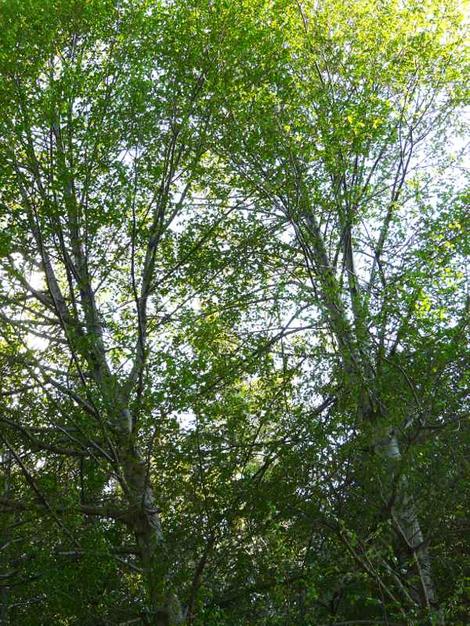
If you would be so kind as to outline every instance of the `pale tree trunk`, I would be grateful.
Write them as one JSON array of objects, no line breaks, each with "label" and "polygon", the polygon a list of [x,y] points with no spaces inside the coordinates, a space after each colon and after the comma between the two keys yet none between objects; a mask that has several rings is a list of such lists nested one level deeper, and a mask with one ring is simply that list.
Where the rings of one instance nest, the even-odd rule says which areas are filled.
[{"label": "pale tree trunk", "polygon": [[[430,554],[423,535],[414,499],[411,494],[406,476],[399,476],[396,496],[391,508],[391,514],[396,529],[406,548],[413,557],[420,582],[421,589],[414,594],[418,603],[429,610],[436,603],[436,594],[433,581]],[[398,465],[402,458],[396,433],[391,429],[387,436],[376,444],[376,451],[393,464],[391,470],[395,475],[396,469],[393,465]]]},{"label": "pale tree trunk", "polygon": [[[89,273],[84,269],[81,278],[80,289],[85,320],[85,333],[88,340],[86,349],[74,340],[74,332],[77,322],[69,311],[47,252],[42,245],[41,234],[37,232],[36,237],[41,254],[48,287],[58,316],[66,332],[72,353],[82,355],[88,364],[95,383],[105,404],[106,419],[111,427],[112,446],[119,464],[121,482],[131,512],[127,517],[128,526],[135,536],[138,547],[138,554],[143,572],[148,598],[148,621],[151,626],[176,626],[183,621],[178,601],[168,588],[168,577],[169,571],[160,519],[149,479],[148,465],[135,444],[136,435],[133,431],[133,419],[128,407],[129,390],[125,391],[116,379],[108,363],[103,338],[103,332]],[[84,254],[78,243],[74,251],[77,257],[77,266],[87,267],[83,260]],[[139,368],[143,367],[143,361],[136,356]],[[135,381],[131,379],[130,388]]]},{"label": "pale tree trunk", "polygon": [[121,441],[119,453],[121,460],[123,476],[126,485],[128,501],[132,512],[127,524],[134,534],[138,549],[138,555],[143,572],[148,598],[149,613],[148,618],[150,626],[176,626],[183,623],[184,619],[179,600],[169,585],[169,562],[163,534],[159,512],[149,480],[147,463],[142,457],[135,445],[129,439]]},{"label": "pale tree trunk", "polygon": [[[361,427],[375,431],[375,453],[379,452],[386,459],[387,471],[394,475],[401,457],[398,438],[392,429],[383,440],[383,424],[382,420],[384,409],[375,391],[378,387],[375,369],[369,361],[368,355],[373,351],[366,322],[367,314],[365,303],[356,274],[351,239],[351,225],[347,231],[348,235],[345,239],[344,255],[348,278],[348,287],[353,323],[349,322],[347,313],[341,297],[342,290],[328,257],[326,246],[313,211],[306,209],[302,213],[306,228],[297,222],[296,229],[307,264],[311,266],[312,274],[317,280],[318,291],[323,309],[329,322],[332,333],[336,339],[345,375],[351,389],[359,390],[358,397],[358,416]],[[392,509],[392,518],[400,538],[413,557],[422,589],[418,592],[416,600],[421,607],[429,610],[436,601],[436,595],[433,583],[429,553],[421,528],[415,504],[405,477],[400,477],[397,487],[397,497]]]}]

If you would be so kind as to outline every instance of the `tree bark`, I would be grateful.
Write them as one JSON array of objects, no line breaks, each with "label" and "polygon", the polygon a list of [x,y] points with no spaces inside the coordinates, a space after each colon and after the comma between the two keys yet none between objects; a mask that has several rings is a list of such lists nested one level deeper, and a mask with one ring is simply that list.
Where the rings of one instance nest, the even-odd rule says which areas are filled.
[{"label": "tree bark", "polygon": [[[430,609],[436,602],[436,595],[433,580],[430,554],[424,538],[415,503],[410,491],[406,476],[399,476],[396,496],[392,504],[391,511],[392,519],[398,533],[414,560],[421,587],[416,599],[421,606]],[[391,429],[386,438],[379,441],[376,445],[376,450],[395,465],[402,459],[397,434]],[[392,472],[395,473],[396,469],[392,467]]]},{"label": "tree bark", "polygon": [[130,440],[122,443],[120,449],[123,473],[130,507],[133,512],[129,520],[129,526],[134,534],[138,549],[138,554],[145,580],[148,598],[149,612],[148,618],[150,626],[176,626],[182,623],[184,619],[179,600],[173,592],[169,578],[169,566],[167,550],[165,544],[159,512],[149,480],[147,465],[133,442]]}]

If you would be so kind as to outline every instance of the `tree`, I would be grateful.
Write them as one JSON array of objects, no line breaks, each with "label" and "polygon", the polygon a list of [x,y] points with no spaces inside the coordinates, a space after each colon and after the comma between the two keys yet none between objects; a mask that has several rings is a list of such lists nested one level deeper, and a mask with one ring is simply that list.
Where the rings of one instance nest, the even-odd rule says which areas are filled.
[{"label": "tree", "polygon": [[462,493],[448,493],[463,465],[461,420],[465,410],[465,316],[468,309],[462,267],[465,254],[465,189],[447,147],[459,133],[459,113],[466,97],[462,15],[455,3],[243,1],[152,2],[7,0],[2,5],[0,150],[3,183],[0,198],[1,344],[2,545],[9,560],[3,578],[2,621],[29,624],[311,624],[344,619],[377,623],[459,619],[462,561],[452,548],[452,531],[461,536]]},{"label": "tree", "polygon": [[[432,230],[432,213],[450,205],[450,229],[457,235],[461,228],[461,190],[441,192],[423,172],[427,166],[435,173],[455,108],[461,104],[462,78],[451,61],[461,45],[458,13],[449,5],[417,5],[399,6],[395,3],[368,4],[324,2],[319,5],[286,4],[280,25],[272,13],[265,18],[270,28],[258,44],[259,54],[267,63],[235,60],[238,82],[222,96],[224,107],[219,127],[226,128],[223,155],[234,182],[278,210],[291,232],[304,269],[299,296],[326,322],[336,354],[337,372],[333,374],[356,417],[349,426],[373,454],[381,456],[388,488],[381,488],[398,540],[412,556],[418,580],[407,595],[410,603],[429,608],[437,602],[427,545],[406,474],[399,439],[417,438],[419,430],[430,427],[426,406],[432,403],[434,388],[420,399],[422,384],[399,363],[407,352],[429,353],[429,339],[421,340],[423,312],[432,309],[429,291],[443,303],[449,283],[436,295],[434,281],[439,262],[426,266],[421,240]],[[444,305],[439,319],[457,325],[444,339],[432,321],[437,340],[431,351],[445,371],[461,359],[449,347],[460,335],[466,311],[465,298],[460,295],[460,307],[452,312]],[[444,270],[454,277],[453,286],[459,292],[461,257],[451,243],[455,267]],[[400,261],[393,263],[406,226],[409,233]],[[397,399],[397,379],[409,389]],[[363,569],[373,574],[366,562]],[[383,591],[394,597],[386,586]]]}]

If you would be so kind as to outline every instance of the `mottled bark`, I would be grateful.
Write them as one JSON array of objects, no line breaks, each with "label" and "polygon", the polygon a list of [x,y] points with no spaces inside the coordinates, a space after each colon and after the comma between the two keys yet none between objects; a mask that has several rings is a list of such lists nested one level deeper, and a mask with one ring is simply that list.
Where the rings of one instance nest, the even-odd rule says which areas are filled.
[{"label": "mottled bark", "polygon": [[[414,499],[411,494],[406,476],[400,476],[398,480],[395,497],[391,507],[391,514],[395,527],[400,538],[404,543],[407,550],[413,557],[420,582],[421,589],[412,594],[420,605],[429,609],[436,601],[436,594],[433,581],[430,555],[424,537]],[[396,433],[391,429],[387,436],[379,441],[376,445],[376,449],[380,454],[393,463],[391,470],[394,474],[396,469],[393,465],[398,464],[401,459],[400,447]]]},{"label": "mottled bark", "polygon": [[128,502],[133,513],[130,517],[128,524],[134,534],[138,549],[138,555],[144,576],[148,597],[149,613],[147,617],[149,622],[153,626],[176,626],[182,623],[184,619],[179,600],[170,587],[169,575],[170,566],[164,539],[159,512],[149,480],[147,464],[132,441],[122,441],[120,448],[123,475],[126,485]]}]

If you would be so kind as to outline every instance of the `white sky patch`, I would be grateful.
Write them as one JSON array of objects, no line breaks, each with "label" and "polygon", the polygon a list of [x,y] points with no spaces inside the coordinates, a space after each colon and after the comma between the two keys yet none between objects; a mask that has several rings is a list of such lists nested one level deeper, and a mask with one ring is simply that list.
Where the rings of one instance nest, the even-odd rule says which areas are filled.
[{"label": "white sky patch", "polygon": [[45,287],[45,279],[43,273],[35,270],[32,270],[27,277],[27,279],[32,288],[36,290],[43,290]]},{"label": "white sky patch", "polygon": [[[32,333],[28,333],[25,337],[25,342],[27,347],[32,350],[41,352],[47,349],[50,343],[48,339],[44,337],[40,337]],[[27,277],[27,280],[33,289],[39,291],[44,290],[46,285],[44,275],[43,273],[35,270],[32,270]]]},{"label": "white sky patch", "polygon": [[41,351],[39,352],[45,351],[48,347],[50,343],[48,339],[42,337],[38,337],[38,336],[31,333],[28,333],[25,338],[25,342],[28,348],[35,351]]},{"label": "white sky patch", "polygon": [[180,427],[184,430],[192,430],[195,428],[197,419],[195,413],[191,410],[187,410],[185,411],[181,411],[176,414],[176,419]]}]

